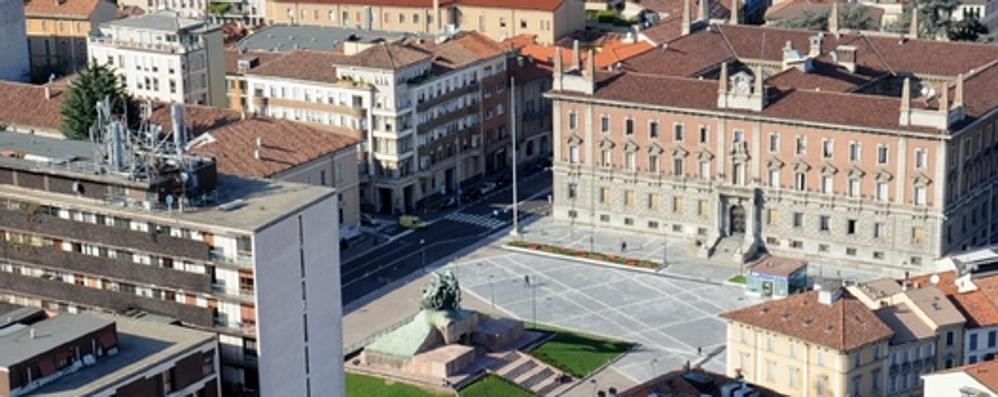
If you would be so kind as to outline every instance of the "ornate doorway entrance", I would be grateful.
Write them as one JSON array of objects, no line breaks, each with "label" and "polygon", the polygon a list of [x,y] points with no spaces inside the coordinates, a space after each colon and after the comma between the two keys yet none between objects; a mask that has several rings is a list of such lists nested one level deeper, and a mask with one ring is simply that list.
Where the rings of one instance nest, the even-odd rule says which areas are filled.
[{"label": "ornate doorway entrance", "polygon": [[740,205],[735,205],[729,208],[729,216],[730,234],[744,234],[746,230],[746,216],[744,208]]}]

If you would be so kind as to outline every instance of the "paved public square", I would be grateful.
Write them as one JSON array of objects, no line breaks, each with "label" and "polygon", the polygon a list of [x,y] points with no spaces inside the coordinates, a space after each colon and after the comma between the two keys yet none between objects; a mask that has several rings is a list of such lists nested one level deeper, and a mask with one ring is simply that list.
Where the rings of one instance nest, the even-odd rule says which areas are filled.
[{"label": "paved public square", "polygon": [[[464,289],[490,304],[494,301],[496,309],[528,321],[537,321],[639,343],[638,348],[610,367],[636,382],[651,379],[653,372],[659,374],[680,368],[686,361],[720,372],[724,372],[724,353],[725,323],[718,318],[718,313],[758,302],[753,298],[744,296],[740,288],[720,283],[737,272],[738,268],[703,263],[698,269],[689,264],[671,266],[659,275],[595,266],[562,259],[505,251],[490,257],[474,259],[453,264]],[[530,277],[533,290],[524,282],[525,275]]]}]

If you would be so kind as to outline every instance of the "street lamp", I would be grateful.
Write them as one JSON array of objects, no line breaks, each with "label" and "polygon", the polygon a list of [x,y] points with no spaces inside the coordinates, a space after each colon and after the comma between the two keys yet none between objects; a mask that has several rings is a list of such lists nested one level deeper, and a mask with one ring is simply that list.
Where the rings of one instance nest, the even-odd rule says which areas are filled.
[{"label": "street lamp", "polygon": [[532,306],[532,320],[533,326],[535,329],[537,325],[536,322],[536,285],[532,283],[529,275],[524,275],[524,282],[525,286],[531,290]]},{"label": "street lamp", "polygon": [[668,260],[667,231],[667,225],[663,225],[663,258],[662,267],[666,266],[667,260]]},{"label": "street lamp", "polygon": [[419,243],[420,243],[421,248],[422,264],[422,266],[425,272],[426,265],[425,244],[425,239],[420,239]]},{"label": "street lamp", "polygon": [[511,236],[519,236],[518,211],[518,196],[517,171],[518,167],[517,160],[517,150],[518,146],[516,128],[517,117],[516,106],[517,101],[515,87],[515,77],[510,77],[510,104],[512,151],[512,208],[513,212]]},{"label": "street lamp", "polygon": [[590,382],[593,386],[592,391],[593,389],[592,393],[595,397],[597,391],[598,385],[596,378],[592,378],[591,377]]},{"label": "street lamp", "polygon": [[491,291],[491,301],[492,309],[495,309],[496,306],[495,301],[495,291],[493,281],[494,276],[493,275],[489,275],[488,277],[490,289]]}]

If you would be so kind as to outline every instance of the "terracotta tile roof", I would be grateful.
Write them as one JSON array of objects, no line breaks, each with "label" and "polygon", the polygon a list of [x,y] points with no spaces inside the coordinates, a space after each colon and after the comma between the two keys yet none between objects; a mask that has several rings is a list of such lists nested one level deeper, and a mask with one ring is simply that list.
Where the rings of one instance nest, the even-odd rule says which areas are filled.
[{"label": "terracotta tile roof", "polygon": [[52,0],[25,0],[25,14],[28,16],[58,16],[82,18],[88,18],[104,0],[64,0],[60,1]]},{"label": "terracotta tile roof", "polygon": [[991,390],[989,391],[998,393],[998,360],[991,360],[963,367],[963,371]]},{"label": "terracotta tile roof", "polygon": [[[998,106],[998,86],[998,59],[990,63],[965,76],[964,93],[964,107],[966,115],[975,120],[986,115],[990,111]],[[952,92],[950,98],[955,98]]]},{"label": "terracotta tile roof", "polygon": [[624,62],[624,70],[639,71],[643,73],[691,77],[705,70],[714,68],[721,63],[733,58],[733,54],[720,33],[716,32],[703,31],[696,34],[685,36],[670,42],[665,48],[647,52],[632,58]]},{"label": "terracotta tile roof", "polygon": [[499,44],[508,49],[515,50],[531,44],[535,44],[536,42],[537,35],[531,34],[520,34],[504,40]]},{"label": "terracotta tile roof", "polygon": [[44,86],[33,85],[6,81],[0,81],[0,122],[15,127],[20,131],[30,128],[42,129],[52,131],[58,131],[61,124],[61,118],[60,114],[62,103],[68,94],[62,86],[52,85],[50,99],[46,99]]},{"label": "terracotta tile roof", "polygon": [[640,31],[639,34],[652,42],[653,44],[660,45],[674,41],[682,36],[682,21],[681,16],[670,16],[663,19],[657,24]]},{"label": "terracotta tile roof", "polygon": [[781,300],[770,301],[721,314],[722,318],[760,328],[845,352],[892,337],[894,332],[870,310],[862,303],[845,292],[833,304],[828,305],[818,302],[818,291],[794,295]]},{"label": "terracotta tile roof", "polygon": [[283,57],[286,54],[260,51],[247,51],[241,54],[238,50],[232,49],[228,49],[224,50],[226,65],[225,69],[227,74],[233,75],[240,74],[238,68],[238,61],[241,59],[247,59],[256,58],[257,62],[250,70],[254,72],[258,68],[268,63],[273,60]]},{"label": "terracotta tile roof", "polygon": [[824,62],[819,60],[812,63],[813,67],[811,71],[805,72],[793,67],[766,79],[766,84],[783,88],[795,88],[805,90],[815,90],[837,92],[850,92],[860,85],[870,82],[872,78],[865,75],[850,73],[845,69],[836,65]]},{"label": "terracotta tile roof", "polygon": [[[772,88],[768,89],[769,104],[760,112],[717,108],[717,81],[634,73],[598,73],[597,87],[593,97],[600,99],[690,109],[750,114],[787,120],[795,120],[893,130],[898,129],[898,111],[901,99],[882,96],[800,90],[779,90]],[[927,127],[908,126],[905,130],[925,132],[939,132]],[[575,92],[553,91],[557,95],[572,96],[585,98],[589,96]]]},{"label": "terracotta tile roof", "polygon": [[934,337],[935,333],[930,326],[921,320],[917,314],[907,305],[902,303],[897,305],[882,308],[875,311],[876,316],[895,332],[890,341],[891,345],[897,345],[915,341]]},{"label": "terracotta tile roof", "polygon": [[[263,118],[250,118],[212,130],[202,138],[205,142],[195,145],[191,152],[215,158],[220,172],[255,178],[265,178],[272,177],[285,171],[359,143],[358,139],[339,133],[334,130],[286,120]],[[261,147],[257,146],[257,138],[261,138]],[[259,149],[260,159],[254,156]]]},{"label": "terracotta tile roof", "polygon": [[400,69],[418,62],[430,59],[430,54],[424,51],[408,46],[396,43],[377,43],[353,55],[338,60],[336,64],[340,65],[384,69]]},{"label": "terracotta tile roof", "polygon": [[[241,120],[242,114],[237,111],[223,108],[195,105],[183,105],[185,112],[185,122],[190,139],[194,138],[210,130]],[[172,131],[172,121],[170,113],[170,104],[158,102],[153,102],[153,110],[150,119],[151,122],[159,124],[164,132]]]},{"label": "terracotta tile roof", "polygon": [[752,272],[778,276],[787,277],[806,267],[806,262],[800,260],[768,255],[757,261],[749,266],[748,270]]},{"label": "terracotta tile roof", "polygon": [[[647,52],[655,47],[651,44],[643,41],[631,42],[617,38],[604,41],[602,46],[595,51],[595,68],[604,69]],[[521,39],[519,50],[520,55],[532,58],[537,62],[550,66],[553,65],[555,54],[558,46],[550,45],[541,45],[534,43],[525,43]],[[572,49],[562,47],[562,61],[565,68],[571,67],[573,59]],[[584,66],[588,58],[588,49],[580,49],[580,65]]]},{"label": "terracotta tile roof", "polygon": [[511,9],[546,11],[551,12],[557,10],[566,0],[456,0],[457,7],[474,7],[497,8],[506,10]]},{"label": "terracotta tile roof", "polygon": [[446,69],[456,69],[486,59],[502,55],[507,51],[500,43],[476,31],[468,31],[459,34],[439,44],[418,41],[412,42],[411,46],[431,54],[433,64]]},{"label": "terracotta tile roof", "polygon": [[248,74],[277,77],[299,80],[332,83],[339,82],[334,64],[345,62],[352,57],[337,53],[300,50],[282,55],[272,59],[251,70]]},{"label": "terracotta tile roof", "polygon": [[947,42],[921,39],[917,40],[900,40],[895,37],[864,36],[869,41],[883,57],[887,64],[895,71],[927,75],[948,76],[955,76],[960,73],[966,73],[973,69],[982,67],[998,58],[998,46],[990,44],[963,42]]},{"label": "terracotta tile roof", "polygon": [[522,83],[539,79],[550,79],[552,75],[552,71],[549,65],[545,65],[528,58],[522,57],[522,66],[516,58],[510,58],[507,62],[507,70],[510,76],[514,77],[517,83]]},{"label": "terracotta tile roof", "polygon": [[614,41],[604,46],[595,56],[595,67],[600,68],[605,68],[647,52],[655,47],[652,44],[642,41],[641,42],[627,43],[620,41]]}]

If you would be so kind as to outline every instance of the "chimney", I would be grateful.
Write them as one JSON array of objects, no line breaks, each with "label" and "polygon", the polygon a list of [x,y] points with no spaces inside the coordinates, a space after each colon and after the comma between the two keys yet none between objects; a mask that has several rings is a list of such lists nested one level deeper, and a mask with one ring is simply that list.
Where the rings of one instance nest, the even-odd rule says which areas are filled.
[{"label": "chimney", "polygon": [[51,98],[51,90],[49,86],[45,84],[44,89],[44,96],[46,101],[50,100]]},{"label": "chimney", "polygon": [[839,31],[839,9],[838,0],[833,0],[832,7],[828,19],[828,30],[834,33]]},{"label": "chimney", "polygon": [[691,0],[683,0],[683,6],[681,26],[681,35],[684,36],[689,35],[691,30]]},{"label": "chimney", "polygon": [[808,57],[815,58],[819,56],[821,52],[821,45],[823,41],[823,36],[820,32],[816,33],[809,38],[809,48]]},{"label": "chimney", "polygon": [[563,70],[562,51],[561,47],[556,47],[554,57],[553,64],[554,62],[554,67],[553,74],[557,76],[561,75],[564,71]]},{"label": "chimney", "polygon": [[856,57],[857,47],[845,45],[841,45],[836,48],[838,64],[843,67],[847,69],[851,73],[855,72],[856,68]]},{"label": "chimney", "polygon": [[918,6],[917,1],[912,0],[910,4],[911,10],[912,10],[909,29],[909,36],[914,39],[918,39],[919,35]]},{"label": "chimney", "polygon": [[899,125],[906,126],[910,125],[911,96],[910,92],[911,88],[910,83],[910,78],[906,77],[903,81],[903,85],[901,94],[900,115]]},{"label": "chimney", "polygon": [[255,149],[257,150],[254,150],[254,157],[256,160],[260,160],[261,158],[261,152],[259,149]]},{"label": "chimney", "polygon": [[184,108],[182,105],[174,103],[175,104],[171,104],[171,116],[172,130],[174,141],[178,155],[183,153],[182,152],[187,143],[187,140],[185,128],[185,115]]},{"label": "chimney", "polygon": [[962,107],[964,98],[963,99],[964,93],[964,75],[962,74],[958,74],[955,89],[954,107]]},{"label": "chimney", "polygon": [[940,89],[940,93],[939,106],[938,111],[944,114],[948,114],[949,110],[949,91],[947,85],[943,83]]},{"label": "chimney", "polygon": [[440,7],[440,0],[432,0],[432,10],[433,14],[432,16],[434,21],[435,29],[432,33],[439,33],[441,28]]},{"label": "chimney", "polygon": [[823,288],[819,290],[818,297],[818,303],[825,305],[831,305],[835,303],[841,296],[841,288],[837,287],[832,287],[830,288]]},{"label": "chimney", "polygon": [[572,62],[571,69],[578,71],[581,75],[581,61],[580,56],[581,56],[579,48],[579,40],[573,40],[573,45]]},{"label": "chimney", "polygon": [[732,0],[731,8],[730,13],[730,24],[734,25],[738,25],[740,21],[739,12],[740,14],[740,5],[738,0]]},{"label": "chimney", "polygon": [[255,143],[256,141],[256,147],[258,148],[262,148],[262,137],[257,137]]},{"label": "chimney", "polygon": [[[765,95],[765,91],[763,83],[764,83],[764,77],[763,70],[761,66],[757,66],[754,71],[754,81],[755,85],[753,93],[757,95]],[[763,102],[765,102],[765,98],[763,98]]]},{"label": "chimney", "polygon": [[700,21],[709,22],[710,16],[710,0],[699,0],[698,19]]},{"label": "chimney", "polygon": [[32,339],[36,339],[37,336],[36,331],[34,328],[30,328],[29,331],[29,338]]},{"label": "chimney", "polygon": [[587,62],[586,73],[589,79],[594,82],[595,80],[595,53],[593,49],[589,49],[587,58]]}]

